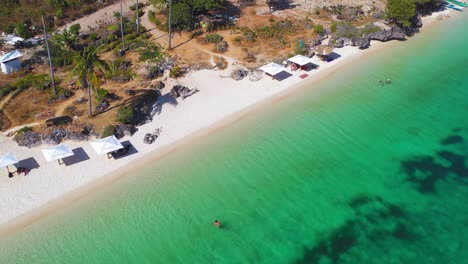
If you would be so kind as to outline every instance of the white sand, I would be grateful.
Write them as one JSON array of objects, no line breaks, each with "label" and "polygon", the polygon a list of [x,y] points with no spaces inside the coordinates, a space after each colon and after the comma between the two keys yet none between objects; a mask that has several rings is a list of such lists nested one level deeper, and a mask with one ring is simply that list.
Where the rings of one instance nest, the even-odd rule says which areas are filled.
[{"label": "white sand", "polygon": [[[140,127],[137,133],[132,137],[126,137],[120,141],[129,140],[139,152],[117,160],[107,158],[96,154],[88,142],[67,142],[74,150],[82,148],[80,157],[75,159],[75,163],[68,166],[46,161],[41,152],[39,147],[30,149],[18,146],[10,139],[0,134],[0,154],[14,152],[19,160],[34,158],[40,167],[32,170],[28,176],[16,176],[10,179],[4,169],[0,171],[0,221],[4,232],[14,232],[12,230],[26,225],[52,209],[57,208],[60,201],[69,201],[78,198],[84,193],[103,183],[109,183],[116,178],[130,174],[128,166],[140,166],[149,160],[153,160],[174,148],[180,140],[188,141],[190,135],[198,137],[207,131],[239,116],[257,103],[267,101],[299,88],[316,89],[312,84],[342,68],[351,62],[369,55],[398,42],[384,43],[373,42],[370,49],[362,51],[352,47],[345,47],[335,51],[342,56],[333,62],[325,63],[314,57],[314,63],[321,66],[317,69],[308,72],[309,77],[303,80],[298,77],[299,71],[291,72],[292,76],[281,81],[273,80],[266,76],[260,82],[251,82],[247,78],[241,81],[219,77],[229,75],[230,69],[223,71],[204,70],[192,73],[177,82],[192,88],[197,88],[201,91],[184,100],[179,100],[176,106],[169,103],[163,104],[161,112],[155,116],[153,122]],[[153,145],[143,144],[143,136],[159,127],[163,129],[161,135]],[[168,99],[171,85],[167,85],[163,92],[163,99]],[[426,27],[429,21],[438,21],[434,18],[425,20]],[[67,206],[65,202],[59,206]]]}]

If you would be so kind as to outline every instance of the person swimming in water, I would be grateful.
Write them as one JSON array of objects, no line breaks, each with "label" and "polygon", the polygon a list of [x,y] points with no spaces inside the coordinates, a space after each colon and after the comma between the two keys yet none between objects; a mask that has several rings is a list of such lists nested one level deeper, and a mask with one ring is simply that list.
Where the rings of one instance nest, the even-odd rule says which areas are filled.
[{"label": "person swimming in water", "polygon": [[215,220],[214,223],[214,224],[216,227],[221,228],[221,226],[222,226],[220,221],[219,220]]}]

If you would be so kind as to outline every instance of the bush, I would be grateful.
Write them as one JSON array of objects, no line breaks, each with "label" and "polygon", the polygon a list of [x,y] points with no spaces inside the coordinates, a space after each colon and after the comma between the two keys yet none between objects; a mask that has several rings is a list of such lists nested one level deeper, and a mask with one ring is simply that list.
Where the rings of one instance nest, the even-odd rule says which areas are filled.
[{"label": "bush", "polygon": [[[136,4],[131,5],[130,8],[129,6],[130,10],[135,11],[136,9]],[[139,11],[143,6],[144,8],[144,4],[140,2],[138,3],[138,7]]]},{"label": "bush", "polygon": [[366,35],[372,33],[378,32],[380,29],[381,28],[377,26],[372,23],[365,25],[364,27],[360,29],[360,31],[362,35]]},{"label": "bush", "polygon": [[174,66],[176,67],[171,68],[170,73],[170,77],[172,78],[176,78],[180,76],[180,67],[178,66]]},{"label": "bush", "polygon": [[162,24],[155,16],[155,15],[154,11],[150,10],[148,12],[148,17],[149,21],[156,25],[156,26],[158,29],[162,29]]},{"label": "bush", "polygon": [[234,42],[241,42],[242,41],[242,37],[241,36],[237,36],[232,39]]},{"label": "bush", "polygon": [[117,115],[117,121],[122,122],[120,123],[127,124],[131,122],[131,121],[134,117],[134,110],[132,105],[126,105],[128,106],[123,106],[118,110]]},{"label": "bush", "polygon": [[101,133],[101,138],[103,138],[114,135],[114,132],[115,126],[111,125],[106,126],[103,130],[102,135]]},{"label": "bush", "polygon": [[98,88],[96,94],[97,99],[98,101],[102,101],[109,93],[109,91],[103,88]]},{"label": "bush", "polygon": [[216,44],[222,41],[223,39],[223,37],[221,35],[217,34],[209,34],[205,36],[205,41],[208,43],[214,43]]},{"label": "bush", "polygon": [[320,35],[324,34],[325,33],[325,29],[324,29],[323,25],[319,24],[315,24],[313,27],[315,33],[319,34]]},{"label": "bush", "polygon": [[203,34],[204,33],[203,30],[197,30],[193,32],[192,32],[190,37],[193,38],[194,38]]},{"label": "bush", "polygon": [[25,126],[23,127],[16,132],[19,134],[21,134],[26,132],[34,130],[31,128],[33,127]]}]

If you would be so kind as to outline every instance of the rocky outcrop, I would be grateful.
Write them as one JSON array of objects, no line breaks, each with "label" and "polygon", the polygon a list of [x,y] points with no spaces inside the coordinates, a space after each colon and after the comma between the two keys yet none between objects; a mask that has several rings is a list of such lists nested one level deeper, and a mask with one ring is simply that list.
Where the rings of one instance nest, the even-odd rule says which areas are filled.
[{"label": "rocky outcrop", "polygon": [[179,98],[180,96],[183,100],[184,99],[194,94],[199,91],[198,89],[194,88],[195,89],[190,89],[187,87],[179,85],[174,85],[170,92],[171,96],[175,99]]},{"label": "rocky outcrop", "polygon": [[241,80],[246,77],[247,77],[249,73],[246,69],[239,68],[234,70],[231,73],[231,78],[237,81]]},{"label": "rocky outcrop", "polygon": [[133,136],[133,135],[137,130],[137,128],[131,125],[126,125],[120,124],[122,125],[116,125],[114,128],[113,133],[116,138],[119,139],[123,138],[125,136]]},{"label": "rocky outcrop", "polygon": [[359,37],[349,38],[332,36],[328,44],[336,48],[340,48],[346,46],[353,46],[358,47],[362,49],[369,48],[371,40],[375,40],[385,42],[391,40],[402,40],[406,39],[406,35],[404,31],[400,27],[396,26],[392,26],[391,28],[387,29],[382,29],[378,31],[364,35],[363,37]]},{"label": "rocky outcrop", "polygon": [[263,76],[263,71],[262,71],[258,69],[254,69],[256,70],[252,70],[249,74],[249,80],[253,82],[255,82],[261,80]]},{"label": "rocky outcrop", "polygon": [[49,144],[58,144],[65,138],[66,138],[68,132],[66,129],[62,128],[58,128],[48,131],[44,132],[41,137],[42,139],[42,143]]},{"label": "rocky outcrop", "polygon": [[25,132],[16,134],[13,139],[20,146],[24,146],[29,148],[39,146],[42,142],[41,134],[35,132],[29,131]]}]

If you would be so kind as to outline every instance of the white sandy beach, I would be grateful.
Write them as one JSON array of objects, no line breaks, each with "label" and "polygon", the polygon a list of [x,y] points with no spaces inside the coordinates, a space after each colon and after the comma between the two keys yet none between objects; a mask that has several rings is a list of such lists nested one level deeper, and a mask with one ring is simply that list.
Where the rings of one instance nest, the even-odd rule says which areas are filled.
[{"label": "white sandy beach", "polygon": [[[65,142],[78,153],[77,157],[65,160],[67,164],[60,165],[56,162],[47,162],[40,151],[44,146],[30,149],[19,146],[9,138],[0,134],[0,154],[11,152],[15,154],[19,160],[29,161],[28,167],[36,162],[39,167],[34,169],[27,176],[19,175],[9,179],[5,169],[0,170],[0,222],[4,230],[12,230],[23,226],[50,210],[67,204],[71,200],[78,198],[88,191],[109,183],[119,177],[130,174],[130,169],[138,168],[149,161],[153,161],[162,155],[188,142],[195,137],[200,137],[219,127],[240,117],[247,111],[253,111],[256,105],[278,99],[290,92],[299,89],[316,89],[313,84],[332,75],[347,65],[358,59],[362,59],[399,42],[380,43],[374,41],[371,48],[363,51],[353,47],[345,47],[334,51],[342,56],[331,63],[321,62],[317,57],[312,58],[319,68],[309,71],[306,79],[299,79],[300,71],[290,72],[291,76],[281,81],[273,80],[266,76],[259,82],[251,82],[246,78],[240,81],[221,77],[229,75],[234,66],[230,65],[228,69],[223,71],[205,70],[192,73],[176,81],[191,88],[197,88],[201,91],[184,100],[178,100],[177,104],[164,103],[160,113],[155,116],[153,122],[140,127],[133,137],[125,137],[121,141],[129,141],[138,152],[116,160],[108,158],[104,155],[97,155],[88,142]],[[151,132],[162,126],[162,134],[153,145],[143,144],[143,138],[146,133]],[[440,14],[424,19],[425,28],[436,20]],[[168,93],[172,86],[167,84],[163,92],[163,101],[169,97]]]}]

